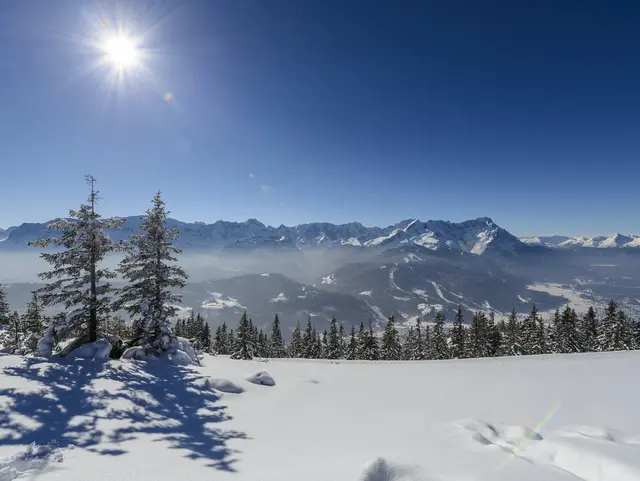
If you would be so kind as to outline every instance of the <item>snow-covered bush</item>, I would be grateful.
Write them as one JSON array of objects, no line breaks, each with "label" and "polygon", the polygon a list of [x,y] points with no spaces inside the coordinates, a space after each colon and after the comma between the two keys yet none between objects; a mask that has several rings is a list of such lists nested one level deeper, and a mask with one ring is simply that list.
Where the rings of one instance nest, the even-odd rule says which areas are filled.
[{"label": "snow-covered bush", "polygon": [[104,360],[109,359],[112,346],[106,339],[96,341],[82,344],[81,346],[69,352],[68,357]]},{"label": "snow-covered bush", "polygon": [[141,360],[166,359],[169,363],[177,365],[201,365],[196,352],[191,345],[189,341],[183,338],[175,337],[173,342],[168,343],[163,346],[164,348],[160,355],[156,355],[157,350],[153,349],[150,345],[138,346],[133,346],[126,349],[122,355],[122,359],[127,360]]}]

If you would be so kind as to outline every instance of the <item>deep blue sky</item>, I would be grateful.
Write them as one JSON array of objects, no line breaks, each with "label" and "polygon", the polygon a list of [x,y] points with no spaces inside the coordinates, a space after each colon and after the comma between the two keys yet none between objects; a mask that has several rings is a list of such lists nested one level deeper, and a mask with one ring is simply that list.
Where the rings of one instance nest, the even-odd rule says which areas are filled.
[{"label": "deep blue sky", "polygon": [[[617,231],[640,233],[640,64],[639,1],[502,1],[220,0],[105,2],[58,0],[0,1],[0,227],[63,216],[86,198],[85,172],[98,177],[104,215],[142,214],[157,188],[162,190],[173,217],[188,221],[243,220],[253,217],[271,225],[324,221],[386,225],[406,218],[462,220],[486,215],[517,235],[547,234],[592,235]],[[109,87],[106,68],[83,74],[100,55],[89,46],[99,24],[125,22],[133,35],[144,35],[147,71],[125,76],[125,83]],[[166,91],[174,95],[170,102],[163,100]]]}]

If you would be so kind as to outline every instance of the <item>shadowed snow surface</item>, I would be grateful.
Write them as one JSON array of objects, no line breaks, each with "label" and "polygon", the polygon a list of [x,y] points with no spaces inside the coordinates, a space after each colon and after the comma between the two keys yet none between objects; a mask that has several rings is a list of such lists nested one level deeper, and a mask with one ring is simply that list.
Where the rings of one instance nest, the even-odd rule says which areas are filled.
[{"label": "shadowed snow surface", "polygon": [[[627,481],[640,479],[640,423],[636,406],[640,391],[633,379],[640,368],[640,352],[567,355],[435,362],[337,362],[298,360],[238,361],[205,355],[202,366],[179,366],[139,361],[99,361],[83,358],[56,360],[0,356],[0,481],[23,479],[78,481],[146,480],[351,481],[560,481]],[[247,373],[266,371],[278,381],[271,389],[246,380]]]}]

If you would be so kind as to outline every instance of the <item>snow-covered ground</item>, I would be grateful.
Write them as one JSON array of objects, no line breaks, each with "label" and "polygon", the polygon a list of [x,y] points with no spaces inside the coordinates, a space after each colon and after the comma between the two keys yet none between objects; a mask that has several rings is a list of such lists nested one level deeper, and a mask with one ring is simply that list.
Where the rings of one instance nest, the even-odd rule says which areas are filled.
[{"label": "snow-covered ground", "polygon": [[[363,481],[582,480],[595,481],[624,481],[640,479],[640,417],[636,411],[640,388],[635,380],[640,369],[640,352],[419,362],[343,362],[293,360],[239,361],[205,356],[202,367],[188,368],[138,362],[105,362],[77,359],[54,362],[10,356],[0,356],[0,480],[25,479],[79,481],[148,480]],[[276,385],[255,384],[257,372],[267,372]]]}]

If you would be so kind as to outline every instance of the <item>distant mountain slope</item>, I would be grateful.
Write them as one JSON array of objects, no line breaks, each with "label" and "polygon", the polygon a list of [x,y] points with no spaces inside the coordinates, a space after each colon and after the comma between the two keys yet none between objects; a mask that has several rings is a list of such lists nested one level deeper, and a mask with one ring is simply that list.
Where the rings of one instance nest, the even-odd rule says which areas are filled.
[{"label": "distant mountain slope", "polygon": [[257,326],[268,330],[276,313],[279,314],[285,334],[288,338],[299,320],[302,326],[310,315],[320,331],[329,326],[329,322],[334,315],[348,328],[376,316],[363,299],[340,292],[331,292],[321,288],[303,284],[279,274],[264,274],[246,275],[191,284],[183,291],[183,305],[193,307],[204,314],[213,327],[225,321],[234,327],[244,310]]}]

